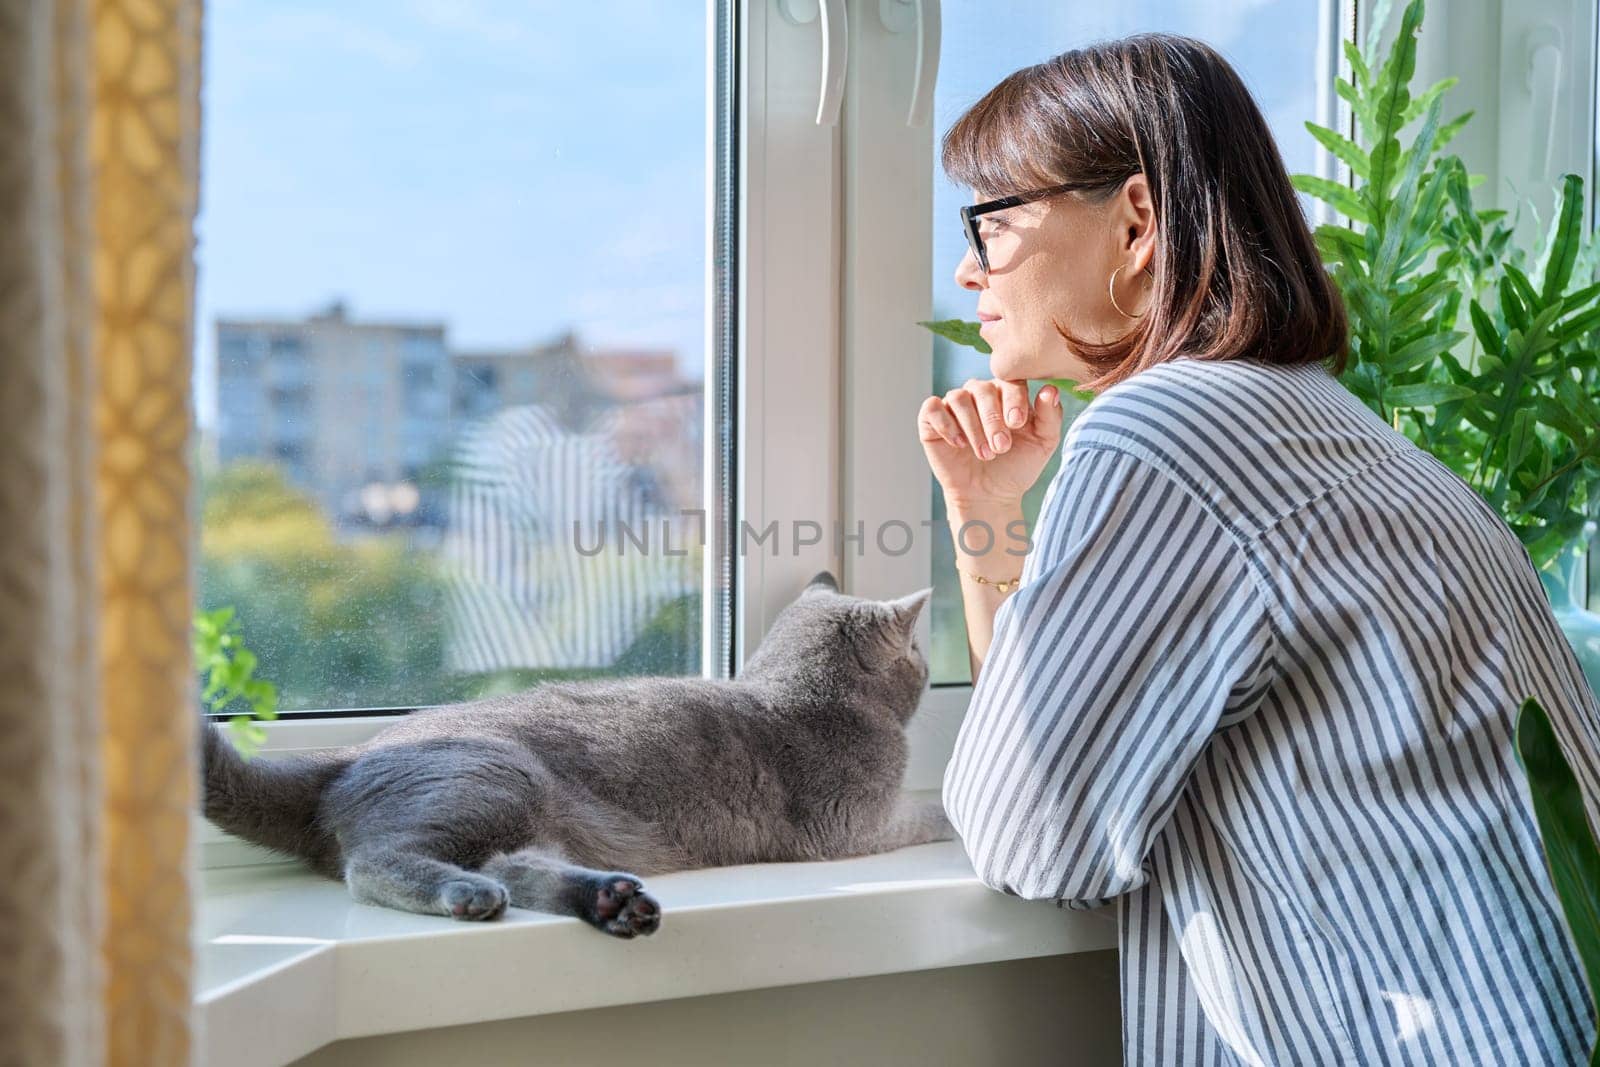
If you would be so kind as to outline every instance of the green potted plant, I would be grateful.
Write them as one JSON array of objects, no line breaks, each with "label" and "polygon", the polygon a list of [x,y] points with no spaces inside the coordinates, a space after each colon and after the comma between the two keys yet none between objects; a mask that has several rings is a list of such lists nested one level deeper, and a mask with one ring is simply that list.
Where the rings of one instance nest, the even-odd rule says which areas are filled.
[{"label": "green potted plant", "polygon": [[[1353,188],[1310,175],[1294,175],[1296,188],[1325,201],[1350,222],[1317,227],[1317,245],[1345,300],[1351,327],[1351,360],[1340,380],[1374,411],[1448,466],[1498,511],[1525,546],[1594,691],[1600,694],[1600,618],[1584,609],[1583,555],[1600,522],[1600,285],[1596,285],[1597,242],[1584,230],[1581,178],[1564,175],[1557,208],[1532,259],[1510,239],[1513,227],[1500,211],[1478,211],[1471,202],[1474,179],[1444,145],[1471,119],[1471,111],[1440,125],[1441,99],[1456,79],[1443,79],[1414,99],[1409,92],[1424,4],[1410,0],[1388,56],[1374,74],[1376,31],[1364,51],[1345,43],[1353,79],[1337,83],[1370,149],[1309,121],[1306,129],[1352,170]],[[1411,144],[1401,148],[1399,132],[1420,119]]]}]

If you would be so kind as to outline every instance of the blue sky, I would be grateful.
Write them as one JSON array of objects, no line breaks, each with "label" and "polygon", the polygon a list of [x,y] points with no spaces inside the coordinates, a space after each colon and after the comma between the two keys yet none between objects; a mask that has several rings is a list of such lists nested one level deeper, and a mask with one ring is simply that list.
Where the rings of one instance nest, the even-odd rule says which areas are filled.
[{"label": "blue sky", "polygon": [[570,325],[589,343],[674,347],[699,374],[705,241],[705,15],[697,4],[615,0],[598,3],[340,0],[337,4],[277,0],[215,0],[207,6],[197,305],[197,365],[207,374],[216,316],[303,315],[343,296],[356,317],[448,322],[452,342],[467,347],[537,343]]},{"label": "blue sky", "polygon": [[[610,0],[585,4],[480,0],[343,0],[336,4],[278,0],[212,0],[206,19],[197,337],[202,422],[207,422],[212,323],[219,316],[304,315],[340,296],[358,318],[444,321],[459,348],[536,343],[571,325],[591,345],[638,344],[675,348],[687,374],[699,374],[704,333],[706,12],[699,3]],[[1005,73],[1091,39],[1161,28],[1205,38],[1235,61],[1271,119],[1292,169],[1310,169],[1312,142],[1299,123],[1314,116],[1316,0],[1141,0],[1097,7],[1046,0],[1002,4],[946,0],[935,134]],[[962,249],[953,207],[969,197],[935,181],[934,312],[969,317],[974,300],[950,279]]]}]

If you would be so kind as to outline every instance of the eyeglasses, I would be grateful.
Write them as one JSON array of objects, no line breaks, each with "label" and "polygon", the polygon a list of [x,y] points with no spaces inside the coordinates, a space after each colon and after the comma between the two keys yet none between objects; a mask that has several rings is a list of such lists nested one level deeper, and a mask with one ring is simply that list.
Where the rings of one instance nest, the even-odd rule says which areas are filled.
[{"label": "eyeglasses", "polygon": [[963,229],[968,243],[984,273],[988,273],[990,269],[985,246],[979,230],[978,217],[984,214],[1035,201],[1064,192],[1100,187],[1101,183],[1072,182],[971,205],[965,205],[960,208]]}]

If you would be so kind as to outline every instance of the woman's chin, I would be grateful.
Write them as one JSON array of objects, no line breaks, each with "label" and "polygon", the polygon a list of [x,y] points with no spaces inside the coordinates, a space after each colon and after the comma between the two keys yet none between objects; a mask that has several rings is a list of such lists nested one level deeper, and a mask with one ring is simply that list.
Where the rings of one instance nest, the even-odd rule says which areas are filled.
[{"label": "woman's chin", "polygon": [[1044,365],[1046,362],[1033,357],[1024,346],[1009,343],[998,338],[986,338],[990,346],[989,365],[991,376],[996,379],[1012,381],[1042,379],[1063,376],[1059,366],[1054,368]]},{"label": "woman's chin", "polygon": [[991,376],[996,379],[1007,380],[1014,380],[1031,376],[1025,362],[1010,357],[1003,347],[993,345],[989,361]]}]

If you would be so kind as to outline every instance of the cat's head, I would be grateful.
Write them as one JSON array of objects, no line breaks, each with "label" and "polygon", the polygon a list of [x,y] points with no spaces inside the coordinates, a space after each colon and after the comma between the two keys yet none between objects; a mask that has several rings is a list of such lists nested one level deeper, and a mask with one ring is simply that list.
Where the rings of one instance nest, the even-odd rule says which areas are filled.
[{"label": "cat's head", "polygon": [[779,613],[741,676],[784,677],[811,684],[840,689],[892,710],[903,723],[914,713],[929,680],[929,665],[917,633],[917,624],[933,592],[932,586],[898,599],[883,601],[840,593],[835,576],[823,570],[811,579],[797,597]]}]

